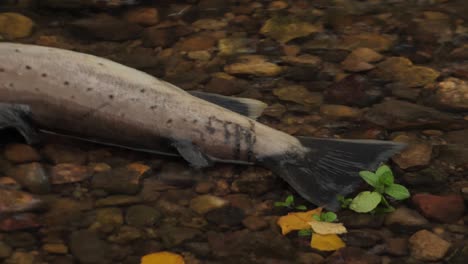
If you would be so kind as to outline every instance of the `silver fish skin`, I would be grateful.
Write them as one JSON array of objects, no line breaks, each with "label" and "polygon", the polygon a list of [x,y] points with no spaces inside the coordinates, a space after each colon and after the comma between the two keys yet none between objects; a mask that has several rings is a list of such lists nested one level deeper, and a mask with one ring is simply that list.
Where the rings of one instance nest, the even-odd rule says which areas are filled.
[{"label": "silver fish skin", "polygon": [[[350,194],[361,182],[357,172],[363,169],[371,169],[405,147],[399,143],[371,140],[341,140],[306,138],[298,138],[274,129],[220,106],[194,96],[171,84],[139,71],[103,58],[61,49],[11,43],[0,43],[0,103],[11,105],[25,105],[30,109],[33,122],[41,129],[84,138],[94,141],[125,146],[132,148],[177,153],[196,166],[203,167],[214,161],[257,163],[270,169],[284,179],[302,196],[313,203],[333,209],[337,207],[336,194]],[[2,120],[0,107],[0,126]]]}]

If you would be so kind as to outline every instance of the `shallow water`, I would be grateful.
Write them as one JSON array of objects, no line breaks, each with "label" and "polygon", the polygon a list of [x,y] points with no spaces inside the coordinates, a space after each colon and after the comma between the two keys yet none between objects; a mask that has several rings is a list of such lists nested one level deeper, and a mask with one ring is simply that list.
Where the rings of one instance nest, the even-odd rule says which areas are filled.
[{"label": "shallow water", "polygon": [[[296,198],[296,203],[314,207],[303,200],[283,181],[264,168],[221,164],[199,171],[190,168],[184,161],[50,136],[39,145],[31,147],[19,143],[21,139],[5,130],[2,136],[0,172],[0,263],[139,263],[142,256],[155,252],[168,251],[182,255],[186,263],[419,263],[462,263],[467,257],[466,203],[468,196],[468,21],[468,5],[465,0],[363,1],[340,0],[332,1],[226,1],[212,0],[190,1],[149,1],[137,6],[108,7],[87,5],[84,1],[42,1],[41,5],[21,0],[0,2],[0,34],[2,41],[35,44],[79,51],[107,58],[151,74],[185,89],[258,99],[269,105],[258,121],[296,136],[394,140],[409,143],[409,148],[389,161],[398,182],[408,187],[412,195],[409,200],[394,203],[396,212],[384,215],[359,214],[343,209],[337,217],[349,230],[342,237],[348,247],[335,252],[325,252],[309,248],[310,238],[298,237],[296,231],[282,237],[276,220],[291,210],[272,205],[292,193]],[[33,196],[41,200],[41,204],[33,204]],[[22,205],[31,208],[11,208]],[[18,199],[20,189],[24,196]]]}]

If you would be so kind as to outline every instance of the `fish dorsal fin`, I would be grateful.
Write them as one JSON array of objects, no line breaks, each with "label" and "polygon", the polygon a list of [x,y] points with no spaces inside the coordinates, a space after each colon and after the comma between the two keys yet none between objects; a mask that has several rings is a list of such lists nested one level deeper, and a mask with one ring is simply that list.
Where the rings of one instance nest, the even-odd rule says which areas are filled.
[{"label": "fish dorsal fin", "polygon": [[257,100],[246,98],[242,98],[226,96],[211,93],[207,93],[198,91],[190,91],[189,93],[194,96],[212,103],[223,107],[237,113],[248,117],[254,119],[258,118],[262,114],[263,110],[267,107],[267,104]]}]

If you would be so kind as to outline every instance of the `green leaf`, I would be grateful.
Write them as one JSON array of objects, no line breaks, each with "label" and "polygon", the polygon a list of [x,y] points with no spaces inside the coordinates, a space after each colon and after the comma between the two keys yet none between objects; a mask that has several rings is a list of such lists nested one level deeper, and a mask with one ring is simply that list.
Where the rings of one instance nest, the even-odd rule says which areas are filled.
[{"label": "green leaf", "polygon": [[378,169],[377,169],[375,173],[378,176],[376,177],[380,177],[385,174],[391,174],[393,177],[393,174],[389,166],[385,165],[380,166]]},{"label": "green leaf", "polygon": [[345,198],[344,196],[340,195],[339,196],[338,194],[337,199],[340,203],[341,204],[341,208],[348,208],[348,207],[352,200],[351,198]]},{"label": "green leaf", "polygon": [[285,204],[289,206],[290,205],[294,203],[294,199],[293,195],[288,195],[290,196],[287,196],[285,200]]},{"label": "green leaf", "polygon": [[298,205],[300,206],[296,206],[295,209],[299,210],[303,210],[303,211],[307,210],[307,207],[304,205]]},{"label": "green leaf", "polygon": [[316,214],[312,216],[314,217],[313,218],[318,221],[321,221],[321,216]]},{"label": "green leaf", "polygon": [[337,219],[337,215],[335,213],[331,212],[325,212],[327,213],[322,213],[321,216],[321,220],[324,222],[332,222],[336,220]]},{"label": "green leaf", "polygon": [[363,171],[359,172],[359,174],[368,184],[374,187],[376,187],[380,185],[379,180],[378,182],[378,177],[373,173],[369,171]]},{"label": "green leaf", "polygon": [[410,197],[410,194],[407,188],[402,185],[397,184],[393,184],[385,188],[385,193],[394,198],[397,200],[402,200],[406,199]]},{"label": "green leaf", "polygon": [[274,205],[276,207],[286,207],[287,205],[283,202],[275,202]]},{"label": "green leaf", "polygon": [[393,174],[386,172],[380,176],[379,181],[380,183],[386,186],[389,186],[393,184],[394,182],[394,178]]},{"label": "green leaf", "polygon": [[381,201],[382,195],[377,192],[364,191],[364,192],[359,193],[352,201],[350,205],[350,209],[359,213],[366,213],[371,211],[377,207],[377,206]]},{"label": "green leaf", "polygon": [[302,236],[311,236],[312,234],[312,230],[310,229],[303,229],[298,231],[298,236],[304,237]]}]

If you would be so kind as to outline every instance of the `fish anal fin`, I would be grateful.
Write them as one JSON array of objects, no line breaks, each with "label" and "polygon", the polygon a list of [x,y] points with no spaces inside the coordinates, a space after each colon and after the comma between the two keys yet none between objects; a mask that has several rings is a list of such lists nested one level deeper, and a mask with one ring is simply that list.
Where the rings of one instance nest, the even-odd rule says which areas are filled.
[{"label": "fish anal fin", "polygon": [[268,105],[258,100],[247,98],[243,98],[227,96],[220,95],[216,94],[197,91],[189,91],[191,95],[204,100],[220,106],[242,115],[246,116],[250,118],[255,119],[259,117],[267,106]]},{"label": "fish anal fin", "polygon": [[179,153],[186,161],[190,163],[192,167],[197,168],[202,168],[211,166],[214,162],[195,145],[191,142],[186,140],[176,140],[178,141],[174,141],[172,145],[177,149]]},{"label": "fish anal fin", "polygon": [[12,128],[16,130],[24,139],[28,144],[34,144],[39,142],[39,135],[37,130],[32,120],[32,115],[30,107],[26,105],[20,104],[0,103],[0,130]]}]

